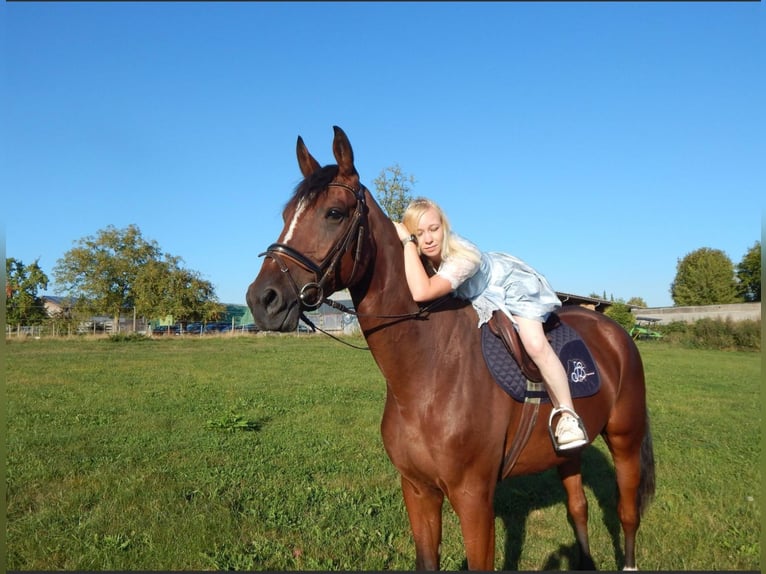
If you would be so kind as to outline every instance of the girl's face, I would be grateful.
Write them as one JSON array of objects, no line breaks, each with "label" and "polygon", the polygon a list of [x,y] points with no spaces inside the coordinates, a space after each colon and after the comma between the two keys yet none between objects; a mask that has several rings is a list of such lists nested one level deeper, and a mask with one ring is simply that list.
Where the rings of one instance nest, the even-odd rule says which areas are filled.
[{"label": "girl's face", "polygon": [[418,240],[418,245],[422,254],[426,256],[431,262],[438,265],[441,261],[442,246],[444,238],[444,230],[442,221],[438,212],[435,208],[431,207],[423,213],[419,221],[415,234]]}]

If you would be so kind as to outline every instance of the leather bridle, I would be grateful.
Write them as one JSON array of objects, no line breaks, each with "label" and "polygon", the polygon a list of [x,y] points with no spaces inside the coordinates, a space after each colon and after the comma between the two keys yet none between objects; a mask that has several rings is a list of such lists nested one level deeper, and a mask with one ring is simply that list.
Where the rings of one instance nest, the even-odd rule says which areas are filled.
[{"label": "leather bridle", "polygon": [[[340,260],[356,240],[352,272],[346,284],[351,285],[356,279],[356,275],[364,238],[365,229],[364,225],[367,208],[365,200],[365,187],[361,184],[357,189],[339,182],[330,182],[327,187],[340,187],[347,190],[356,197],[356,206],[347,229],[330,250],[323,260],[317,263],[299,251],[284,243],[272,243],[259,257],[264,256],[269,257],[275,261],[282,272],[286,274],[294,290],[301,307],[301,311],[312,311],[318,308],[325,302],[324,291],[329,281],[335,273]],[[307,282],[299,288],[286,263],[285,258],[289,259],[305,270],[314,274],[314,281]]]},{"label": "leather bridle", "polygon": [[[425,319],[431,311],[448,299],[450,295],[444,296],[421,307],[417,311],[398,314],[386,314],[364,315],[324,296],[325,287],[335,272],[337,266],[356,238],[352,272],[344,285],[352,285],[357,280],[356,276],[363,246],[367,208],[365,197],[366,188],[362,184],[356,189],[339,182],[330,182],[327,187],[340,187],[347,190],[356,197],[356,206],[347,229],[320,263],[316,263],[299,251],[284,243],[273,243],[259,257],[263,256],[272,258],[287,277],[293,289],[300,306],[300,318],[314,331],[318,330],[347,346],[367,351],[369,347],[361,347],[342,340],[316,326],[306,315],[306,311],[314,311],[324,304],[343,312],[359,317],[366,316],[394,320]],[[289,259],[302,268],[314,274],[314,279],[299,288],[284,259]]]}]

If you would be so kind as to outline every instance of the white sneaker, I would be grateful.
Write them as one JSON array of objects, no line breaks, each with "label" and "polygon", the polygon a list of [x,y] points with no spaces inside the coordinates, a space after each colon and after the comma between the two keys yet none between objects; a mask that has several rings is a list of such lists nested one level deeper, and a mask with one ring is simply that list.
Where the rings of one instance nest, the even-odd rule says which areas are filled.
[{"label": "white sneaker", "polygon": [[568,412],[564,412],[561,416],[556,428],[555,434],[556,444],[556,450],[565,450],[577,448],[587,444],[588,440],[577,418]]}]

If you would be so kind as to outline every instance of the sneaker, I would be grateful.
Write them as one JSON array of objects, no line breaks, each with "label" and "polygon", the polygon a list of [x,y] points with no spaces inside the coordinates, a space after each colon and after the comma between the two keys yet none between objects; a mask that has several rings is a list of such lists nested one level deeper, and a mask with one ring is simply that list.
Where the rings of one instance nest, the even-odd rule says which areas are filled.
[{"label": "sneaker", "polygon": [[587,439],[578,419],[565,411],[561,416],[555,430],[556,450],[565,450],[577,448],[587,444]]}]

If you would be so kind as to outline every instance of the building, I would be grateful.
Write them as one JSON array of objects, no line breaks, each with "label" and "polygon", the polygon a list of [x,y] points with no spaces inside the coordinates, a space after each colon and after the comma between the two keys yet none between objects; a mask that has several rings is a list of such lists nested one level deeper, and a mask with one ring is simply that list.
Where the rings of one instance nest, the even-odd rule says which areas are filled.
[{"label": "building", "polygon": [[645,308],[634,308],[630,310],[636,316],[637,320],[645,320],[656,323],[665,324],[677,321],[689,323],[705,318],[713,319],[737,321],[761,319],[761,302],[743,303],[699,306],[673,307]]}]

